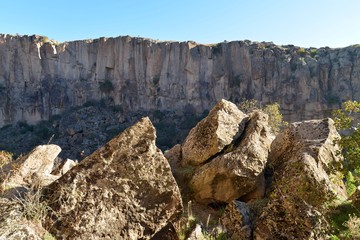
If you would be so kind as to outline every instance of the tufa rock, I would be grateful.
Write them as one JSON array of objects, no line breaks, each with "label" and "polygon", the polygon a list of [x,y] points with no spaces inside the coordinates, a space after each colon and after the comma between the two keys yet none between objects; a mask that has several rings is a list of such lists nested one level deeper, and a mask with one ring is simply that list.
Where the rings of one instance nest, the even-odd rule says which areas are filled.
[{"label": "tufa rock", "polygon": [[34,148],[31,152],[15,161],[13,161],[8,164],[3,166],[1,169],[2,178],[7,187],[5,188],[13,188],[27,186],[32,186],[39,187],[47,185],[58,178],[58,177],[51,174],[55,159],[56,159],[57,155],[61,152],[61,148],[59,146],[51,144],[52,145],[41,145]]},{"label": "tufa rock", "polygon": [[49,186],[45,192],[46,200],[51,208],[56,212],[56,216],[49,216],[44,224],[54,236],[63,239],[150,239],[171,221],[178,217],[182,210],[182,202],[178,187],[171,173],[169,165],[162,153],[155,145],[155,129],[148,118],[144,118],[111,140],[104,146],[93,153],[55,182]]},{"label": "tufa rock", "polygon": [[228,236],[232,239],[250,240],[252,235],[252,228],[250,220],[250,209],[246,203],[238,201],[234,201],[226,206],[225,211],[220,220],[222,225],[226,228]]},{"label": "tufa rock", "polygon": [[259,182],[266,164],[271,143],[273,139],[268,123],[268,115],[259,111],[255,111],[250,114],[249,120],[242,135],[239,140],[240,142],[233,145],[233,149],[226,149],[224,153],[216,157],[209,162],[197,168],[194,175],[191,180],[190,186],[194,193],[196,201],[206,204],[214,202],[225,202],[229,203],[238,198],[254,190]]},{"label": "tufa rock", "polygon": [[204,162],[211,157],[220,152],[223,148],[231,143],[243,130],[247,115],[242,112],[232,103],[222,99],[215,106],[209,113],[208,116],[201,121],[191,130],[182,145],[182,157],[183,165],[198,165]]},{"label": "tufa rock", "polygon": [[263,211],[260,217],[257,219],[254,231],[254,239],[326,239],[329,226],[324,216],[326,210],[322,207],[324,203],[337,199],[346,199],[346,193],[342,181],[337,181],[338,186],[332,180],[331,174],[333,164],[339,163],[341,159],[337,154],[338,146],[334,144],[334,140],[340,137],[335,128],[332,119],[326,119],[322,120],[314,120],[290,124],[283,132],[278,135],[272,144],[269,159],[269,167],[273,171],[271,191],[268,204]]}]

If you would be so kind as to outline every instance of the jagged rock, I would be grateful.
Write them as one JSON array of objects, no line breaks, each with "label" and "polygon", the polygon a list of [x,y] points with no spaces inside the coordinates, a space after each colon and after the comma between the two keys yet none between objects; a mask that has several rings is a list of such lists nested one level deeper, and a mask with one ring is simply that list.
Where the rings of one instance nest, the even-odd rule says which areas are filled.
[{"label": "jagged rock", "polygon": [[62,176],[63,175],[72,168],[76,166],[78,163],[79,162],[69,159],[64,160],[66,161],[61,162],[57,168],[55,168],[52,172],[53,175],[58,175]]},{"label": "jagged rock", "polygon": [[266,186],[265,178],[263,173],[258,176],[257,181],[255,185],[255,189],[241,197],[239,200],[247,203],[251,201],[255,201],[261,199],[265,196]]},{"label": "jagged rock", "polygon": [[44,186],[57,179],[58,177],[51,175],[52,168],[53,168],[55,159],[62,149],[56,145],[41,145],[34,148],[31,152],[15,161],[13,161],[6,165],[1,168],[0,174],[4,176],[0,177],[5,181],[6,188],[13,188],[31,185],[39,187]]},{"label": "jagged rock", "polygon": [[337,154],[338,146],[334,144],[334,140],[340,137],[335,128],[332,119],[325,119],[323,120],[314,120],[290,124],[283,132],[279,134],[273,142],[271,148],[271,152],[269,156],[269,165],[273,172],[272,181],[272,191],[269,195],[270,199],[268,204],[261,215],[257,220],[254,232],[254,239],[325,239],[329,226],[324,216],[323,204],[336,198],[342,199],[346,199],[346,193],[342,181],[336,181],[340,185],[336,185],[331,179],[332,165],[341,161],[341,159]]},{"label": "jagged rock", "polygon": [[5,198],[0,198],[0,240],[26,240],[30,239],[37,240],[42,240],[46,230],[41,227],[41,225],[36,225],[32,222],[27,220],[23,217],[21,202],[11,201]]},{"label": "jagged rock", "polygon": [[228,237],[231,239],[239,239],[244,240],[251,239],[252,228],[250,220],[250,208],[243,202],[238,201],[234,201],[226,206],[225,211],[220,220],[222,225],[226,228]]},{"label": "jagged rock", "polygon": [[268,123],[268,115],[259,111],[255,111],[250,114],[249,121],[246,125],[243,135],[240,138],[240,143],[235,143],[232,149],[225,150],[225,153],[218,156],[202,166],[197,168],[194,175],[191,180],[190,185],[194,193],[196,201],[206,204],[213,202],[225,202],[229,203],[234,200],[250,192],[256,188],[256,185],[262,175],[268,157],[268,153],[270,149],[270,145],[273,139]]},{"label": "jagged rock", "polygon": [[178,165],[181,161],[182,157],[181,156],[181,145],[179,144],[177,144],[169,150],[165,151],[164,155],[168,160],[171,167],[173,168],[173,166]]},{"label": "jagged rock", "polygon": [[62,239],[151,239],[154,235],[182,212],[182,202],[178,187],[171,173],[169,165],[162,153],[155,145],[155,129],[148,118],[144,118],[114,138],[101,148],[86,158],[78,165],[69,171],[58,180],[49,186],[45,192],[46,200],[51,208],[55,211],[56,215],[48,217],[45,223],[46,228],[55,236]]},{"label": "jagged rock", "polygon": [[222,150],[226,146],[230,144],[243,130],[247,115],[242,112],[232,103],[222,99],[214,107],[209,113],[208,116],[198,123],[189,133],[182,145],[182,157],[183,165],[199,165]]}]

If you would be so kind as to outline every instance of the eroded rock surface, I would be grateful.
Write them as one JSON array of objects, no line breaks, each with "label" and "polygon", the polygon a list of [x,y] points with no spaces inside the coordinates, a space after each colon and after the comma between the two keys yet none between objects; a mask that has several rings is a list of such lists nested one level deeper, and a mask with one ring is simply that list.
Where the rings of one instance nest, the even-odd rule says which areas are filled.
[{"label": "eroded rock surface", "polygon": [[194,192],[195,198],[199,203],[224,202],[228,203],[250,192],[256,188],[257,183],[261,177],[266,164],[271,143],[273,139],[268,123],[268,116],[260,111],[254,111],[250,116],[243,133],[237,143],[225,150],[225,153],[221,154],[205,164],[197,168],[194,175],[191,180],[190,185]]},{"label": "eroded rock surface", "polygon": [[225,211],[221,218],[221,224],[226,228],[229,239],[250,240],[252,236],[252,228],[250,220],[250,208],[243,202],[238,201],[234,201],[226,206]]},{"label": "eroded rock surface", "polygon": [[257,220],[254,232],[254,239],[327,239],[329,225],[324,216],[323,204],[336,198],[342,199],[346,199],[346,193],[342,181],[337,181],[336,185],[330,177],[333,163],[334,164],[342,160],[337,155],[338,146],[334,144],[334,140],[339,137],[335,129],[332,119],[325,119],[323,120],[314,120],[290,124],[283,132],[278,135],[272,144],[271,151],[269,158],[269,166],[273,169],[272,184],[272,190],[269,196],[270,199],[268,204],[261,215]]},{"label": "eroded rock surface", "polygon": [[51,174],[54,162],[61,150],[60,146],[54,145],[41,145],[34,148],[31,152],[15,161],[13,161],[6,165],[2,167],[0,174],[2,175],[1,177],[6,183],[7,188],[13,188],[31,185],[34,186],[34,185],[38,187],[47,185],[59,177]]},{"label": "eroded rock surface", "polygon": [[55,211],[56,215],[48,217],[45,225],[57,238],[69,239],[149,239],[156,233],[177,217],[182,212],[182,202],[178,187],[171,173],[169,165],[162,153],[155,145],[155,129],[148,118],[144,118],[114,138],[101,148],[83,160],[80,164],[73,168],[58,180],[49,186],[45,193],[50,207]]},{"label": "eroded rock surface", "polygon": [[7,97],[0,98],[0,126],[21,121],[32,123],[47,119],[51,116],[63,112],[68,108],[81,105],[90,100],[99,100],[105,97],[111,97],[117,105],[124,106],[124,111],[149,110],[163,110],[170,109],[181,111],[189,105],[196,109],[197,113],[201,113],[206,109],[210,109],[218,100],[223,98],[238,103],[242,98],[255,99],[265,103],[278,101],[287,121],[299,120],[322,117],[346,99],[360,99],[360,48],[356,46],[334,49],[327,48],[313,49],[305,49],[291,45],[285,46],[278,46],[272,43],[244,41],[223,42],[211,45],[199,44],[191,41],[183,42],[162,42],[149,39],[125,36],[114,38],[105,38],[59,43],[37,36],[14,36],[0,33],[0,94]]},{"label": "eroded rock surface", "polygon": [[8,199],[2,198],[0,196],[0,239],[13,240],[26,240],[30,239],[35,240],[42,240],[46,230],[41,227],[41,225],[36,225],[32,222],[25,219],[23,215],[23,211],[20,202],[12,201]]},{"label": "eroded rock surface", "polygon": [[245,123],[247,119],[247,115],[242,112],[232,103],[225,100],[220,100],[209,113],[208,116],[198,123],[190,132],[182,144],[182,157],[183,165],[199,165],[222,150],[226,146],[228,145],[242,133]]}]

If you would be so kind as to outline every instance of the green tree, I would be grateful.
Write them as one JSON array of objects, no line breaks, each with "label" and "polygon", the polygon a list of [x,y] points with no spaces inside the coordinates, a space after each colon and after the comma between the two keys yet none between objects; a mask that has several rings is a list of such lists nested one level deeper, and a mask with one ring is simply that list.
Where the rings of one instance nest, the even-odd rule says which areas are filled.
[{"label": "green tree", "polygon": [[336,128],[342,133],[341,139],[338,139],[337,142],[342,149],[342,152],[341,152],[345,159],[344,164],[345,173],[348,171],[354,172],[355,170],[359,168],[360,150],[360,130],[357,123],[355,126],[354,119],[354,115],[360,112],[360,104],[356,101],[347,101],[342,104],[342,108],[334,111],[333,116]]}]

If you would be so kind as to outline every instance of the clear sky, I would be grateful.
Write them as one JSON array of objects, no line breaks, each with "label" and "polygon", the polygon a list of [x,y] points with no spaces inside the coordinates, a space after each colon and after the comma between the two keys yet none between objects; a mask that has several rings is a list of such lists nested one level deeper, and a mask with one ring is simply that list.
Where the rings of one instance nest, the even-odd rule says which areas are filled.
[{"label": "clear sky", "polygon": [[343,47],[354,44],[360,44],[360,0],[196,0],[82,0],[0,0],[0,33],[27,35],[38,34],[60,41],[67,41],[85,39],[93,39],[104,36],[111,37],[130,35],[162,40],[186,41],[191,40],[200,43],[214,43],[233,40],[270,41],[281,45],[292,44],[304,47]]}]

